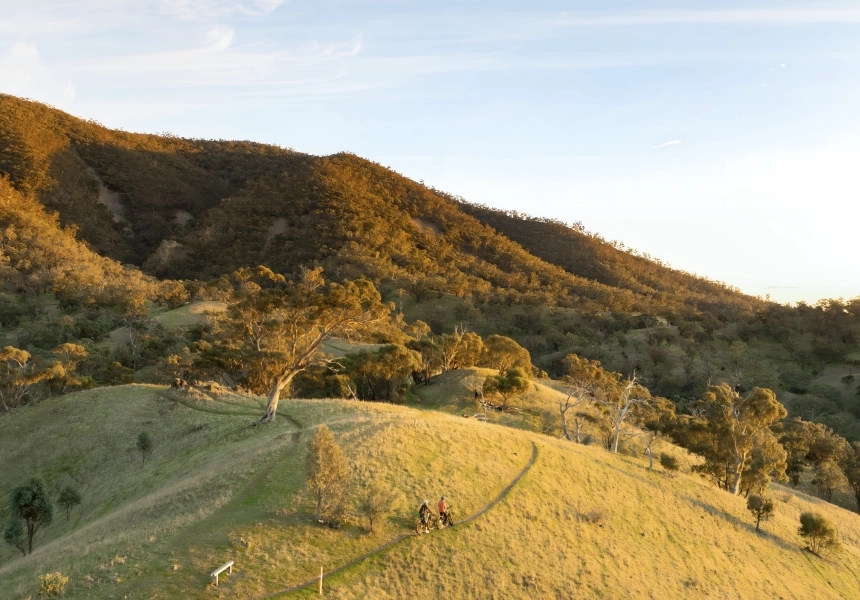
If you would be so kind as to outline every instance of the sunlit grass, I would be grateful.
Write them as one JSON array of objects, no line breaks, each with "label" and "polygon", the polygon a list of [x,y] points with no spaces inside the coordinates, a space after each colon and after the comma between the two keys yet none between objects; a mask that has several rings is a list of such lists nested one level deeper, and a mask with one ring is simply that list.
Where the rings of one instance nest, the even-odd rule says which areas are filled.
[{"label": "sunlit grass", "polygon": [[[173,402],[163,387],[130,386],[95,390],[51,400],[0,417],[0,492],[5,506],[9,490],[33,475],[45,476],[52,491],[72,481],[81,488],[84,503],[40,533],[34,554],[24,559],[5,546],[0,551],[0,598],[25,598],[37,591],[39,574],[59,571],[69,576],[68,598],[250,598],[288,588],[343,564],[411,530],[420,499],[448,495],[458,519],[477,511],[498,495],[528,461],[533,441],[540,447],[538,461],[506,498],[478,520],[425,536],[414,536],[326,581],[327,598],[543,597],[664,598],[852,598],[860,568],[860,517],[789,489],[773,486],[778,513],[757,535],[743,499],[731,496],[693,475],[670,477],[647,469],[647,461],[459,416],[384,404],[329,400],[284,400],[282,417],[272,426],[251,427],[262,409],[263,399],[230,393],[202,401]],[[305,447],[316,424],[328,423],[352,465],[356,482],[376,480],[403,494],[404,504],[369,534],[364,523],[333,530],[314,523],[310,504],[302,496]],[[800,511],[822,511],[838,525],[846,551],[823,560],[803,552],[796,531]],[[134,446],[135,437],[144,428],[154,436],[156,448],[144,469]],[[213,589],[208,573],[230,559],[237,567]],[[442,396],[424,401],[445,404]]]}]

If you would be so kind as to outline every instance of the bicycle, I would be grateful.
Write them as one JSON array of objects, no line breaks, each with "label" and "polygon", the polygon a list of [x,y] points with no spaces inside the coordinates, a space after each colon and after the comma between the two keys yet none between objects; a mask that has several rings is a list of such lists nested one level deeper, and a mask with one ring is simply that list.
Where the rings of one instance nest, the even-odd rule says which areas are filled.
[{"label": "bicycle", "polygon": [[441,515],[436,518],[437,524],[437,528],[441,529],[445,527],[452,526],[454,525],[454,521],[452,516],[450,506],[448,510],[444,515]]},{"label": "bicycle", "polygon": [[434,529],[439,528],[438,517],[431,514],[428,518],[426,525],[424,523],[421,518],[417,519],[415,527],[415,533],[420,535],[422,533],[430,533]]}]

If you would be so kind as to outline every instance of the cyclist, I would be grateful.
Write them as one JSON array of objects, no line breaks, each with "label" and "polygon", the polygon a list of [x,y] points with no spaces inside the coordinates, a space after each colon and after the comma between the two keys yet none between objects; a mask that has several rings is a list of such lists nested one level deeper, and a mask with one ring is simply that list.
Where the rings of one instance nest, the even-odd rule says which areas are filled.
[{"label": "cyclist", "polygon": [[448,508],[445,496],[441,496],[441,498],[438,504],[438,508],[441,518],[441,522],[450,524],[454,524],[448,512]]},{"label": "cyclist", "polygon": [[422,504],[419,510],[419,514],[423,528],[425,533],[429,533],[428,525],[431,512],[429,505],[429,500],[425,499]]}]

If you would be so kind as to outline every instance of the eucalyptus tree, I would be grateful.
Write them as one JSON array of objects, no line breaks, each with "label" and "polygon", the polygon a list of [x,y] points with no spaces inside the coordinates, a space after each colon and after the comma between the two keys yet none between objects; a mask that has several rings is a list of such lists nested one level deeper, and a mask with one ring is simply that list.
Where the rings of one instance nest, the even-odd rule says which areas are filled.
[{"label": "eucalyptus tree", "polygon": [[340,283],[326,282],[321,268],[303,270],[297,281],[292,282],[264,267],[241,269],[232,276],[237,285],[225,319],[216,335],[222,343],[229,341],[242,357],[244,371],[243,375],[250,388],[267,394],[266,408],[260,423],[274,422],[281,395],[297,375],[314,366],[332,365],[334,359],[322,351],[322,344],[333,337],[350,338],[362,333],[389,316],[394,306],[382,303],[380,294],[370,281],[362,279]]}]

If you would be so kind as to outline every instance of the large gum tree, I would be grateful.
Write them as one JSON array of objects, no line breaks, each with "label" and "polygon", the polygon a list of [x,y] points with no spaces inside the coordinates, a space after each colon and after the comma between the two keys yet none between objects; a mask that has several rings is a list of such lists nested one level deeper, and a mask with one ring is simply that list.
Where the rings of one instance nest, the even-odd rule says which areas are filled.
[{"label": "large gum tree", "polygon": [[[700,421],[711,442],[704,450],[700,450],[707,462],[713,462],[725,471],[725,488],[736,496],[742,489],[742,480],[750,465],[756,450],[763,448],[768,439],[773,437],[771,427],[786,417],[787,412],[772,390],[757,387],[743,397],[724,383],[709,388],[697,405]],[[786,469],[784,451],[780,470]]]},{"label": "large gum tree", "polygon": [[241,344],[251,386],[267,392],[267,405],[261,423],[274,422],[281,394],[289,391],[292,380],[300,373],[313,366],[331,364],[334,360],[322,351],[324,342],[333,337],[350,339],[388,317],[393,306],[382,303],[380,294],[371,282],[363,279],[341,283],[326,282],[321,269],[305,270],[299,280],[293,284],[262,266],[254,270],[242,270],[233,275],[239,283],[235,301],[229,306],[226,330],[233,339]]}]

